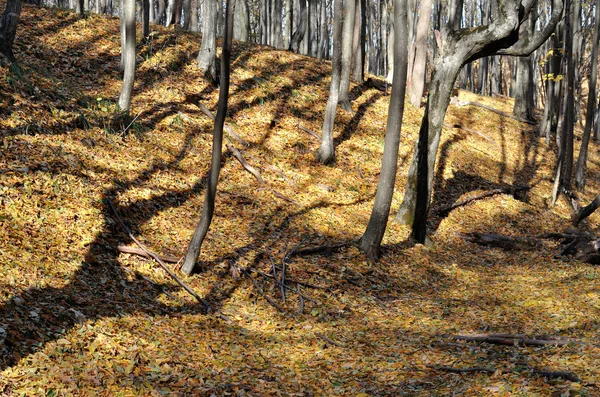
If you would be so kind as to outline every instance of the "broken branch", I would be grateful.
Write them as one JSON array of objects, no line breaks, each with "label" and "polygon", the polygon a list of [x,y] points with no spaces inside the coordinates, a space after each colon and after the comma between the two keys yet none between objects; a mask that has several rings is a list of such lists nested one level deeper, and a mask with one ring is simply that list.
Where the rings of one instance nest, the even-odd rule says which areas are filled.
[{"label": "broken branch", "polygon": [[472,202],[485,198],[490,197],[501,194],[509,194],[513,195],[517,192],[529,190],[532,187],[528,186],[518,186],[512,187],[499,188],[487,191],[462,200],[451,205],[438,210],[438,214],[443,215],[459,207],[464,206]]},{"label": "broken branch", "polygon": [[226,145],[227,148],[246,170],[254,176],[261,185],[264,185],[265,183],[258,170],[257,170],[249,164],[247,162],[239,150],[233,146],[229,145]]},{"label": "broken branch", "polygon": [[311,130],[305,127],[300,124],[298,124],[298,127],[300,130],[305,132],[312,136],[318,140],[320,140],[321,139],[318,134]]},{"label": "broken branch", "polygon": [[[144,250],[137,248],[123,245],[119,245],[117,248],[118,251],[124,253],[141,256],[147,259],[153,259],[152,256],[148,255]],[[172,256],[158,255],[157,256],[163,261],[167,263],[179,263],[180,258]]]}]

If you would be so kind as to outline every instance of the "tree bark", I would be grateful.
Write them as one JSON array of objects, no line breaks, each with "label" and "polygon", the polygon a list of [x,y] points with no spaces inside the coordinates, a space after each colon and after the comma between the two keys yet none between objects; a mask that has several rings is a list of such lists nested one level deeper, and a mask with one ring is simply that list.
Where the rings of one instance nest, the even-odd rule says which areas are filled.
[{"label": "tree bark", "polygon": [[596,0],[596,7],[593,40],[591,44],[592,48],[591,61],[591,69],[589,81],[587,111],[585,125],[579,155],[576,168],[575,179],[575,185],[578,190],[583,192],[585,188],[585,181],[589,141],[591,136],[595,110],[597,101],[596,92],[598,61],[598,50],[600,30],[600,0]]},{"label": "tree bark", "polygon": [[199,32],[198,8],[198,0],[193,0],[191,1],[190,20],[190,31],[195,33]]},{"label": "tree bark", "polygon": [[240,41],[249,42],[250,24],[250,13],[248,5],[248,0],[238,0],[235,9],[234,38],[235,39]]},{"label": "tree bark", "polygon": [[386,228],[389,216],[394,189],[396,176],[401,129],[404,109],[404,104],[407,74],[408,54],[407,47],[408,43],[407,32],[407,0],[394,0],[394,25],[395,29],[394,58],[394,73],[392,89],[389,107],[382,163],[375,200],[368,225],[359,242],[359,249],[365,253],[367,258],[371,260],[377,260],[380,255],[380,247]]},{"label": "tree bark", "polygon": [[0,20],[0,54],[4,55],[10,62],[16,62],[12,49],[21,12],[21,5],[20,0],[8,0],[4,11]]},{"label": "tree bark", "polygon": [[217,83],[217,71],[216,46],[217,0],[204,0],[204,4],[202,8],[202,39],[201,48],[197,58],[199,67],[207,78],[211,79],[213,83]]},{"label": "tree bark", "polygon": [[492,23],[472,29],[455,30],[450,23],[446,26],[442,48],[435,60],[426,110],[420,131],[419,138],[409,173],[406,191],[403,203],[396,219],[413,225],[413,234],[418,242],[424,243],[426,236],[426,222],[431,194],[434,168],[444,117],[449,103],[451,92],[461,67],[466,63],[484,56],[503,55],[528,56],[547,39],[560,17],[560,9],[556,10],[545,28],[534,36],[525,40],[520,36],[520,25],[527,22],[528,15],[535,2],[523,2],[512,0],[497,0],[498,12]]},{"label": "tree bark", "polygon": [[340,85],[340,91],[338,100],[341,107],[347,111],[352,111],[349,97],[350,77],[352,69],[352,46],[355,16],[356,0],[344,0],[344,8],[342,42],[341,76]]},{"label": "tree bark", "polygon": [[[534,100],[534,91],[536,88],[533,70],[534,67],[533,62],[534,54],[527,57],[520,57],[516,60],[517,66],[517,70],[515,82],[515,98],[513,110],[514,115],[522,119],[529,120],[534,120],[533,111],[535,107]],[[525,36],[533,35],[535,30],[535,23],[537,18],[537,14],[536,10],[532,10],[529,20],[528,26],[524,26]]]},{"label": "tree bark", "polygon": [[166,0],[157,0],[158,4],[158,9],[155,15],[155,17],[153,21],[154,24],[160,24],[163,17],[165,13]]},{"label": "tree bark", "polygon": [[149,35],[150,33],[150,25],[149,27],[150,19],[150,0],[142,0],[142,8],[143,6],[142,15],[142,35],[145,40]]},{"label": "tree bark", "polygon": [[182,267],[182,271],[188,275],[195,271],[202,244],[206,236],[214,214],[216,191],[221,167],[223,134],[228,102],[230,77],[232,37],[233,35],[233,24],[235,5],[235,0],[226,0],[226,16],[222,50],[220,87],[218,107],[214,126],[211,167],[206,188],[206,193],[200,221],[195,231],[188,247]]},{"label": "tree bark", "polygon": [[322,130],[321,144],[315,155],[316,159],[323,164],[329,164],[335,160],[335,150],[333,140],[333,131],[339,94],[340,82],[342,48],[342,0],[334,0],[333,40],[332,69],[332,73],[330,89]]},{"label": "tree bark", "polygon": [[559,153],[556,166],[555,177],[555,181],[552,194],[552,206],[556,203],[560,193],[566,190],[570,190],[573,164],[573,141],[574,119],[574,69],[572,41],[573,25],[573,13],[571,0],[565,0],[565,46],[567,61],[567,75],[565,105],[565,110],[561,134],[559,149]]},{"label": "tree bark", "polygon": [[409,99],[411,104],[416,107],[420,106],[423,94],[425,81],[425,75],[427,56],[427,40],[429,29],[432,6],[432,0],[421,0],[419,11],[419,17],[416,28],[415,45],[415,53],[414,64],[412,68],[412,73],[409,79]]},{"label": "tree bark", "polygon": [[121,23],[122,27],[121,33],[124,34],[124,39],[122,39],[122,52],[123,68],[124,72],[122,89],[118,101],[118,105],[121,111],[128,113],[130,108],[135,78],[136,56],[136,19],[135,0],[123,0],[122,5]]},{"label": "tree bark", "polygon": [[299,17],[298,28],[294,32],[292,36],[290,45],[289,50],[290,50],[296,53],[300,53],[300,44],[304,37],[306,33],[307,28],[306,7],[306,0],[299,0]]}]

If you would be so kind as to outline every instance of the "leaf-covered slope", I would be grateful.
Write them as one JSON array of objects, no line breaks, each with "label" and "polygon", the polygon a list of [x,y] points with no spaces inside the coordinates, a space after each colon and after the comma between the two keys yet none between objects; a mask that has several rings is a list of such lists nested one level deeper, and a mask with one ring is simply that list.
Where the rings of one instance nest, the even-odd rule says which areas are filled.
[{"label": "leaf-covered slope", "polygon": [[[15,49],[23,70],[0,69],[0,198],[0,390],[7,394],[90,395],[402,395],[496,395],[498,390],[542,395],[579,388],[596,395],[600,352],[595,345],[542,348],[452,344],[441,337],[445,334],[494,332],[569,336],[598,343],[600,300],[597,268],[572,261],[555,259],[556,248],[549,242],[537,251],[509,252],[476,246],[460,239],[457,233],[479,231],[525,236],[564,230],[569,224],[569,210],[564,203],[548,208],[555,151],[536,138],[530,126],[477,107],[450,107],[447,123],[469,128],[444,130],[432,211],[480,191],[516,184],[533,186],[525,202],[503,194],[454,210],[445,218],[431,218],[434,247],[409,246],[407,228],[390,223],[383,262],[369,264],[353,246],[332,254],[294,257],[285,262],[290,288],[283,304],[280,288],[264,276],[294,248],[354,240],[363,232],[373,200],[382,150],[388,96],[368,86],[352,86],[354,115],[339,111],[335,132],[338,158],[334,167],[319,166],[312,156],[319,142],[297,125],[319,131],[327,98],[330,64],[272,48],[235,43],[228,124],[251,145],[246,148],[231,140],[267,182],[262,187],[230,154],[225,158],[214,221],[202,253],[203,273],[184,279],[222,315],[208,314],[153,263],[116,251],[119,244],[133,245],[108,206],[109,199],[136,236],[155,252],[182,256],[200,213],[210,152],[211,123],[196,104],[215,110],[218,92],[204,81],[194,63],[200,37],[157,27],[149,40],[138,46],[138,69],[132,111],[135,121],[114,118],[115,101],[120,89],[118,19],[94,16],[81,20],[67,11],[25,7]],[[422,111],[409,106],[405,112],[395,208],[399,206]],[[530,376],[532,367],[573,371],[583,380],[580,385]],[[428,364],[461,367],[495,367],[496,373],[457,375],[436,371]],[[587,199],[599,191],[597,147],[590,152],[590,177]],[[510,113],[511,100],[479,97],[462,91],[459,98],[478,101]],[[246,267],[260,288],[291,315],[286,317],[266,302],[239,269]],[[593,214],[589,227],[598,229],[598,217]]]}]

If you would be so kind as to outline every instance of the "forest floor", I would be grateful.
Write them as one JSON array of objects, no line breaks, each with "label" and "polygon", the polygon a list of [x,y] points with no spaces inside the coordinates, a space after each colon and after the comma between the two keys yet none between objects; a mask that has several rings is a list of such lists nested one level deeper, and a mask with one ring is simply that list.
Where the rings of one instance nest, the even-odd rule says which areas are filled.
[{"label": "forest floor", "polygon": [[[329,89],[330,63],[264,47],[235,42],[228,123],[249,145],[231,141],[264,179],[263,186],[230,154],[225,155],[212,227],[201,252],[202,272],[190,277],[178,275],[212,306],[209,314],[153,261],[116,251],[118,245],[136,246],[119,223],[111,203],[134,235],[155,253],[181,257],[199,218],[210,157],[212,124],[198,106],[199,102],[215,112],[218,92],[202,78],[195,64],[200,37],[158,27],[147,42],[138,46],[138,67],[131,122],[113,117],[119,90],[119,21],[114,18],[93,16],[80,20],[71,12],[25,6],[15,46],[21,69],[0,67],[0,395],[72,395],[397,396],[600,395],[600,269],[566,257],[557,258],[558,244],[548,240],[534,250],[510,251],[483,247],[464,241],[459,233],[482,232],[526,237],[570,228],[570,209],[564,199],[549,207],[556,149],[536,137],[533,127],[478,107],[451,105],[445,122],[469,127],[443,131],[430,226],[432,246],[412,245],[407,227],[390,222],[381,262],[369,263],[353,245],[333,252],[291,256],[293,249],[355,241],[363,233],[372,207],[380,165],[389,95],[368,86],[352,85],[353,115],[339,109],[335,131],[338,161],[332,166],[319,165],[312,156],[320,142],[297,125],[319,132]],[[453,340],[450,336],[486,333],[572,338],[585,342],[554,346],[503,346]],[[407,105],[403,127],[398,178],[392,213],[399,207],[423,110]],[[530,184],[527,196],[497,195],[438,216],[436,210],[481,191]],[[581,200],[587,202],[600,191],[600,147],[591,144],[588,187]],[[513,108],[511,99],[482,97],[461,90],[460,99],[478,101],[508,113]],[[280,286],[268,277],[275,265],[279,276],[285,267],[288,287],[284,302]],[[571,371],[580,382],[544,377],[534,371]],[[450,373],[437,366],[468,368],[485,367],[487,372]],[[585,227],[598,232],[600,216],[592,214]]]}]

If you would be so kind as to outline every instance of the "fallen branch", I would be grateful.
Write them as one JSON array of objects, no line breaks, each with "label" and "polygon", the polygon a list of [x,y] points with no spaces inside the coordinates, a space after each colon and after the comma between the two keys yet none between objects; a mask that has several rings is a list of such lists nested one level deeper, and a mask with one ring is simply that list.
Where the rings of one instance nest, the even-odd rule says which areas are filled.
[{"label": "fallen branch", "polygon": [[510,346],[518,345],[531,346],[565,346],[571,344],[584,344],[584,342],[571,339],[558,338],[554,337],[544,337],[544,339],[540,339],[530,338],[523,335],[497,334],[483,334],[481,335],[451,335],[446,337],[457,340],[470,341],[472,342],[485,343]]},{"label": "fallen branch", "polygon": [[285,309],[275,302],[272,298],[265,294],[265,293],[252,276],[246,269],[242,268],[240,268],[240,270],[246,277],[250,279],[259,294],[270,304],[283,314],[290,315]]},{"label": "fallen branch", "polygon": [[255,177],[260,184],[264,185],[265,183],[258,170],[257,170],[249,164],[247,162],[239,150],[233,146],[229,145],[226,145],[227,148],[240,163],[244,168],[246,170]]},{"label": "fallen branch", "polygon": [[457,368],[445,366],[437,365],[425,365],[429,368],[432,368],[439,371],[462,374],[460,373],[489,373],[493,374],[496,370],[493,368],[481,367],[461,368]]},{"label": "fallen branch", "polygon": [[114,213],[117,219],[120,224],[124,229],[128,235],[145,253],[151,257],[166,271],[168,275],[176,281],[183,289],[191,295],[202,304],[205,308],[207,312],[210,312],[211,308],[209,304],[203,299],[190,287],[172,272],[172,270],[155,254],[150,251],[132,234],[131,230],[127,227],[109,198],[105,198]]},{"label": "fallen branch", "polygon": [[322,253],[326,255],[336,252],[342,249],[350,246],[354,244],[354,242],[345,242],[340,244],[330,245],[324,245],[292,250],[288,255],[288,257],[299,256],[311,255],[315,254]]},{"label": "fallen branch", "polygon": [[321,138],[317,133],[305,127],[300,124],[298,124],[298,127],[300,130],[305,132],[312,136],[318,140],[322,139]]},{"label": "fallen branch", "polygon": [[516,116],[510,113],[504,112],[487,105],[478,102],[468,101],[462,101],[457,98],[455,100],[453,97],[452,102],[453,104],[459,106],[465,106],[469,105],[483,108],[487,110],[495,113],[502,116],[514,119],[520,122],[532,125],[536,125],[536,121],[527,120]]},{"label": "fallen branch", "polygon": [[534,369],[531,374],[550,379],[555,379],[560,378],[574,382],[581,382],[581,380],[578,376],[571,372],[567,371],[550,371],[538,370]]},{"label": "fallen branch", "polygon": [[[119,245],[117,248],[118,251],[124,253],[141,256],[147,259],[153,259],[152,256],[148,255],[144,250],[137,248],[123,245]],[[157,257],[161,259],[163,262],[170,263],[179,263],[180,258],[172,256],[158,255],[157,253]]]},{"label": "fallen branch", "polygon": [[515,250],[532,250],[537,248],[541,245],[540,241],[534,238],[524,237],[509,237],[497,234],[473,233],[469,233],[465,234],[461,233],[459,235],[465,240],[479,245],[500,248],[508,251]]},{"label": "fallen branch", "polygon": [[581,208],[576,211],[573,216],[573,223],[576,227],[583,220],[588,217],[600,207],[600,195],[598,195],[591,203],[586,206]]},{"label": "fallen branch", "polygon": [[[251,145],[246,141],[234,131],[232,127],[228,125],[224,125],[224,129],[231,138],[235,140],[239,143],[246,147]],[[213,121],[216,119],[215,115],[199,101],[195,102],[195,103],[205,115],[209,117]]]},{"label": "fallen branch", "polygon": [[333,345],[340,347],[345,347],[345,344],[335,341],[324,335],[320,333],[315,333],[315,336],[319,337],[321,339]]},{"label": "fallen branch", "polygon": [[528,186],[518,186],[510,187],[500,188],[487,191],[462,200],[449,206],[443,208],[437,211],[440,215],[448,214],[447,213],[455,209],[466,205],[472,202],[485,198],[490,197],[501,194],[510,194],[514,196],[515,192],[526,191],[532,187]]},{"label": "fallen branch", "polygon": [[[287,177],[284,172],[281,171],[275,167],[265,162],[264,167],[266,168],[282,177],[285,181],[296,189],[298,188],[297,184],[292,180]],[[245,153],[248,158],[252,159],[257,162],[261,161],[254,156],[248,153]],[[261,162],[261,169],[263,165]]]},{"label": "fallen branch", "polygon": [[382,92],[386,95],[388,95],[389,84],[387,82],[383,82],[376,80],[372,78],[368,78],[365,82],[364,84],[369,87],[372,88],[376,89]]}]

